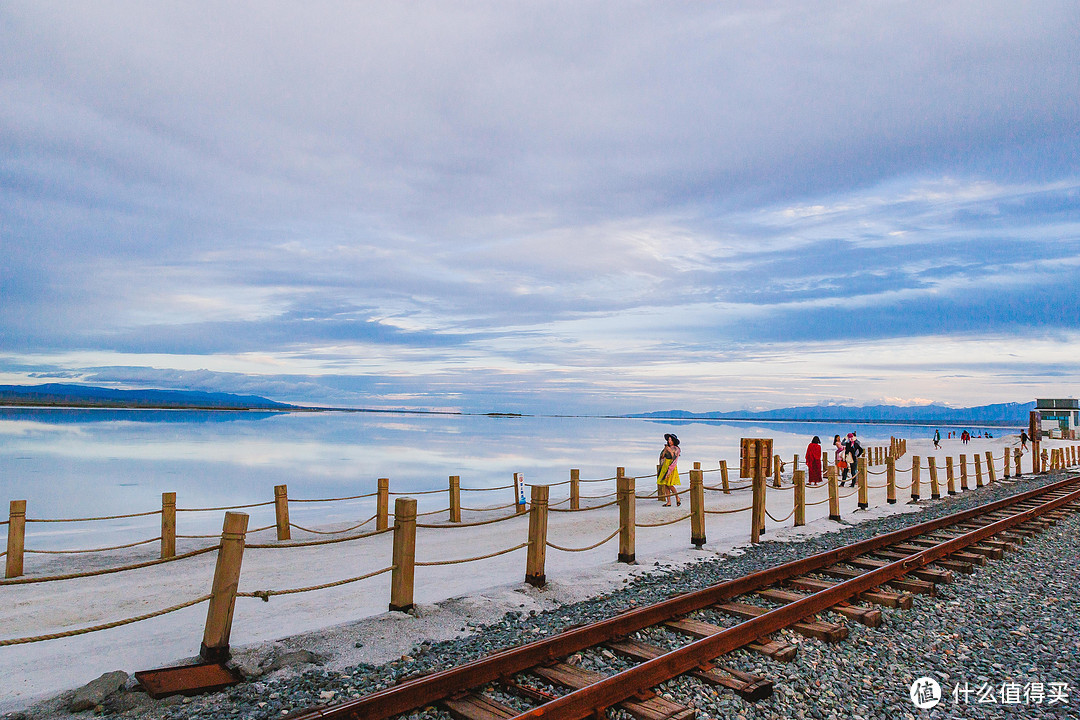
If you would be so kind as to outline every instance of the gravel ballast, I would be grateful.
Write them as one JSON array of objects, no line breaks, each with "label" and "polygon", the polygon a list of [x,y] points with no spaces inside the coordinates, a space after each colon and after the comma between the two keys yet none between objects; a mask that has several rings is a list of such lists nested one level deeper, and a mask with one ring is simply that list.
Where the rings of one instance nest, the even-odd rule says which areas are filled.
[{"label": "gravel ballast", "polygon": [[[1080,514],[1074,514],[1005,556],[938,588],[937,597],[917,596],[913,610],[882,610],[886,623],[874,629],[832,615],[822,619],[844,622],[851,633],[846,641],[829,645],[783,630],[778,636],[800,647],[795,661],[784,664],[742,651],[724,657],[724,663],[775,680],[774,696],[754,704],[690,678],[677,678],[660,689],[670,698],[698,709],[698,718],[783,718],[889,720],[896,718],[988,718],[995,717],[1080,718],[1080,594],[1077,589],[1080,548]],[[508,613],[499,622],[481,627],[461,627],[471,634],[452,641],[418,643],[407,656],[382,666],[360,665],[333,671],[315,666],[264,676],[212,695],[154,702],[131,690],[111,697],[95,710],[100,716],[164,720],[194,720],[216,718],[276,718],[295,710],[361,696],[415,674],[436,671],[557,632],[566,627],[608,618],[621,611],[969,508],[1060,479],[1045,476],[1012,484],[999,483],[940,501],[924,501],[921,512],[893,515],[796,542],[764,542],[736,556],[711,556],[682,567],[659,565],[627,582],[622,589],[580,602],[537,613]],[[944,694],[938,707],[921,711],[908,696],[912,682],[923,676],[935,679]],[[591,649],[571,661],[589,669],[614,671],[625,665],[620,659]],[[10,717],[41,718],[74,717],[47,703]],[[651,628],[650,642],[673,644],[687,643],[686,639]],[[442,718],[449,715],[429,707],[411,717]],[[971,694],[955,703],[952,690],[966,685]],[[1049,703],[1063,691],[1058,683],[1067,683],[1066,702]],[[993,688],[997,702],[986,703],[986,688]],[[1041,682],[1043,702],[1035,702]]]}]

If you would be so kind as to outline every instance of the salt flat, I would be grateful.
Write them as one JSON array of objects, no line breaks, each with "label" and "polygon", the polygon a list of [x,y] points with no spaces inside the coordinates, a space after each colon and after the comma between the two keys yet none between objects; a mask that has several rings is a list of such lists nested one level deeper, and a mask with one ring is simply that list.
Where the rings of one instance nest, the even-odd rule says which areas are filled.
[{"label": "salt flat", "polygon": [[[389,574],[334,588],[269,599],[238,598],[231,646],[239,659],[261,653],[271,644],[304,648],[328,656],[330,668],[364,662],[379,663],[399,657],[420,640],[456,637],[467,623],[484,624],[511,610],[541,609],[607,592],[632,574],[647,572],[657,564],[679,564],[718,554],[735,553],[749,541],[749,513],[706,516],[708,542],[701,551],[689,544],[689,520],[657,528],[637,528],[635,565],[616,563],[617,538],[593,550],[571,553],[548,548],[545,589],[524,584],[525,549],[471,563],[416,568],[415,615],[388,612]],[[0,648],[0,712],[14,710],[92,680],[104,672],[120,669],[130,673],[192,659],[198,653],[207,609],[205,603],[161,617],[76,637]],[[5,639],[61,632],[147,613],[208,594],[216,557],[211,553],[181,561],[109,575],[64,581],[0,587],[0,624]],[[240,591],[297,588],[365,574],[391,565],[391,533],[349,542],[287,549],[246,549],[240,583]],[[474,527],[418,529],[417,561],[453,560],[486,554],[526,542],[528,514],[502,522]],[[617,506],[582,512],[549,514],[548,541],[573,549],[594,544],[618,528]],[[942,440],[942,449],[934,452],[930,441],[910,441],[900,468],[909,467],[912,454],[922,457],[923,498],[931,494],[925,457],[935,454],[945,495],[945,455],[996,453],[1019,442],[1012,436],[962,444],[957,440]],[[871,474],[870,509],[859,512],[854,488],[842,489],[841,515],[849,523],[920,509],[908,503],[909,490],[898,490],[898,504],[887,505],[884,474]],[[829,519],[827,503],[827,487],[807,488],[807,526],[796,528],[768,520],[765,539],[789,541],[841,528]],[[40,556],[27,556],[29,574],[43,575],[98,566],[103,560],[70,555],[43,565]],[[664,507],[654,499],[638,499],[637,524],[661,523],[690,513],[686,498],[681,507]],[[726,494],[706,490],[707,510],[732,510],[750,505],[749,489]],[[783,519],[793,506],[790,482],[782,489],[768,489],[770,514]],[[153,557],[149,550],[111,552],[106,564],[117,565]],[[511,511],[465,513],[464,521],[495,518]],[[567,492],[566,486],[552,487],[551,504],[557,508]],[[637,482],[638,494],[656,491],[647,478]],[[272,530],[248,538],[250,542],[270,541]],[[705,485],[720,485],[719,473],[707,473]],[[898,486],[910,483],[910,473],[898,473]],[[744,485],[734,468],[731,475],[732,486]],[[1066,443],[1051,441],[1043,447],[1061,447]],[[582,485],[582,495],[592,494],[587,483]],[[683,490],[689,484],[683,467]]]}]

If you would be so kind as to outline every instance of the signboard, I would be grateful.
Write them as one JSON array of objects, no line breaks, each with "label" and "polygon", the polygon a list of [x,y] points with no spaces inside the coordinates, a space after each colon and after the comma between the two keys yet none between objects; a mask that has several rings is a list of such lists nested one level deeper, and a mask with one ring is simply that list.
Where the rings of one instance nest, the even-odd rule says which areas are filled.
[{"label": "signboard", "polygon": [[773,447],[773,440],[762,438],[742,438],[740,442],[740,478],[753,478],[758,467],[763,468],[763,475],[768,476],[772,474]]}]

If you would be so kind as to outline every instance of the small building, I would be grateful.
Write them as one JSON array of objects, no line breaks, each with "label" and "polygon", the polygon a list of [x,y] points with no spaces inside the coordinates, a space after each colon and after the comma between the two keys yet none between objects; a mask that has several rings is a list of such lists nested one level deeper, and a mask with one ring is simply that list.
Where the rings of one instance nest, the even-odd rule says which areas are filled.
[{"label": "small building", "polygon": [[1073,437],[1080,426],[1080,400],[1071,399],[1036,399],[1036,411],[1041,415],[1041,429],[1044,434],[1048,434],[1052,437],[1065,438]]}]

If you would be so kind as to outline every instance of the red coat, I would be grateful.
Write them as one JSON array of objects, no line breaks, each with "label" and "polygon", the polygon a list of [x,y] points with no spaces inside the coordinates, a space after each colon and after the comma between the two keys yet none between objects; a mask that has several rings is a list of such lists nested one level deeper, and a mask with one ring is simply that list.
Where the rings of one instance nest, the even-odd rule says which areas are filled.
[{"label": "red coat", "polygon": [[815,484],[822,482],[822,450],[820,444],[811,442],[806,449],[805,457],[807,466],[807,482]]}]

